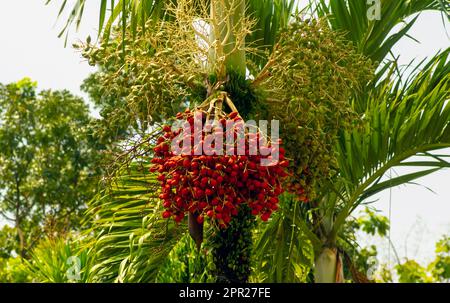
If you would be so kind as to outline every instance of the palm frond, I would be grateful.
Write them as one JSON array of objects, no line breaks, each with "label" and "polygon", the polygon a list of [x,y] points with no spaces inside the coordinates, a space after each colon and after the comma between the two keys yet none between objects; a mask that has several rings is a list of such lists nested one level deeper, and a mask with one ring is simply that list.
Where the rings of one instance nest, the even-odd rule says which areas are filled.
[{"label": "palm frond", "polygon": [[301,206],[293,196],[285,194],[280,198],[280,210],[274,214],[269,223],[265,224],[258,229],[255,238],[255,262],[256,267],[253,272],[254,280],[260,282],[278,283],[283,282],[307,282],[309,272],[313,266],[315,250],[320,249],[322,245],[320,241],[309,229],[306,225],[305,213],[301,211]]},{"label": "palm frond", "polygon": [[99,198],[90,205],[90,218],[93,218],[93,228],[88,232],[96,235],[90,245],[96,255],[96,262],[91,271],[95,281],[110,282],[151,282],[156,279],[159,268],[174,246],[181,239],[187,227],[183,225],[176,225],[170,221],[162,219],[161,214],[162,206],[158,197],[157,183],[153,175],[147,172],[150,165],[133,163],[126,174],[120,175],[110,188],[99,194]]},{"label": "palm frond", "polygon": [[[146,22],[150,19],[157,20],[164,17],[165,13],[164,8],[165,3],[161,0],[98,0],[99,7],[98,30],[99,35],[107,40],[111,33],[113,27],[117,22],[125,20],[125,26],[129,26],[135,34],[139,25],[145,29]],[[87,0],[76,0],[70,8],[68,5],[68,0],[61,1],[58,17],[66,10],[70,11],[64,26],[60,32],[59,37],[66,34],[66,40],[69,33],[69,29],[74,25],[77,30],[82,20],[85,7]],[[47,0],[46,5],[52,2],[52,0]]]},{"label": "palm frond", "polygon": [[[402,38],[408,36],[409,29],[413,26],[417,19],[416,14],[426,10],[434,10],[439,11],[448,18],[450,17],[450,4],[444,0],[380,0],[380,15],[371,17],[371,9],[376,10],[377,1],[343,0],[310,0],[311,6],[318,16],[326,18],[333,29],[339,31],[346,33],[347,39],[355,44],[360,52],[372,59],[373,61],[381,63],[384,58],[391,52],[393,46]],[[403,24],[400,29],[393,33],[392,32],[397,26]],[[411,16],[415,16],[412,18],[407,18]]]},{"label": "palm frond", "polygon": [[47,238],[40,242],[38,246],[32,251],[30,260],[26,261],[27,267],[27,271],[33,282],[44,283],[65,283],[69,282],[84,283],[89,281],[91,267],[94,261],[94,256],[90,254],[88,249],[83,248],[82,239],[74,240],[59,238],[55,239]]},{"label": "palm frond", "polygon": [[296,1],[294,0],[246,0],[247,8],[247,13],[249,17],[255,19],[256,23],[251,34],[247,36],[246,41],[251,47],[254,47],[261,51],[261,54],[248,54],[248,58],[261,69],[267,62],[267,56],[264,52],[270,54],[276,42],[281,30],[287,26],[295,7]]},{"label": "palm frond", "polygon": [[[341,133],[337,148],[340,177],[346,180],[345,184],[347,193],[349,197],[346,206],[337,219],[337,225],[341,224],[352,210],[364,200],[376,193],[393,186],[410,182],[445,167],[450,167],[450,163],[440,156],[432,153],[450,146],[450,67],[449,58],[450,48],[435,56],[427,63],[406,83],[401,83],[400,79],[393,81],[388,79],[381,82],[369,97],[367,109],[364,116],[365,123],[362,129]],[[387,182],[381,182],[383,176],[391,168],[403,165],[415,166],[420,172],[400,176]],[[414,156],[431,159],[428,161],[409,160]]]}]

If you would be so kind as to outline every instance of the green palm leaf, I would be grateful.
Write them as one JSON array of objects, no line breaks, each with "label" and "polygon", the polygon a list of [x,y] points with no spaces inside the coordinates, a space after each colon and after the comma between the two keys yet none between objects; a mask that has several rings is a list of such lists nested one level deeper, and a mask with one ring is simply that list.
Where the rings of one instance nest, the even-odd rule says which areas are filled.
[{"label": "green palm leaf", "polygon": [[83,239],[74,239],[55,238],[57,239],[48,238],[41,241],[31,254],[30,260],[26,260],[26,269],[33,282],[44,283],[67,283],[69,282],[84,283],[88,282],[90,278],[90,271],[95,256],[91,255],[89,249],[83,249]]},{"label": "green palm leaf", "polygon": [[314,261],[314,252],[321,248],[321,242],[310,230],[305,221],[305,212],[304,205],[299,205],[294,196],[284,194],[280,200],[280,210],[273,215],[270,222],[259,227],[256,234],[255,249],[256,267],[254,271],[254,275],[258,282],[268,282],[272,283],[287,282],[307,282],[310,269]]},{"label": "green palm leaf", "polygon": [[[353,209],[363,201],[374,194],[393,186],[407,183],[450,165],[444,158],[432,153],[441,149],[450,147],[450,105],[448,101],[450,96],[450,67],[449,58],[450,48],[441,54],[438,54],[422,67],[411,80],[404,84],[399,81],[384,80],[369,94],[368,107],[364,116],[365,121],[364,128],[350,132],[342,132],[337,146],[340,175],[345,181],[346,186],[345,191],[349,198],[345,203],[346,205],[338,216],[334,229],[334,233]],[[405,165],[417,167],[421,171],[414,173],[400,176],[385,182],[380,182],[385,173],[391,168]],[[431,159],[429,161],[407,161],[414,156]]]},{"label": "green palm leaf", "polygon": [[[353,42],[361,52],[376,62],[381,63],[384,58],[391,52],[393,46],[401,39],[406,36],[409,30],[416,21],[417,17],[406,19],[409,17],[426,10],[434,10],[441,11],[448,19],[450,16],[450,4],[444,0],[380,0],[380,15],[372,18],[370,12],[377,1],[372,1],[367,4],[367,1],[355,0],[310,0],[311,6],[318,16],[324,17],[328,20],[331,27],[335,30],[345,32],[348,40]],[[403,26],[397,32],[391,33],[397,26],[403,24]]]},{"label": "green palm leaf", "polygon": [[171,222],[161,218],[161,212],[162,206],[158,197],[157,183],[152,174],[145,173],[150,168],[148,164],[139,164],[134,163],[125,174],[119,176],[108,190],[99,193],[98,197],[89,207],[89,218],[93,219],[93,228],[87,233],[96,234],[90,245],[96,256],[96,260],[91,272],[94,281],[111,282],[150,282],[155,281],[159,268],[174,246],[182,237],[186,229],[184,225],[178,226]]},{"label": "green palm leaf", "polygon": [[296,1],[292,0],[250,0],[245,3],[247,3],[247,14],[256,20],[253,32],[247,36],[246,41],[249,45],[260,50],[261,54],[248,54],[248,58],[254,62],[260,70],[267,63],[267,57],[264,53],[264,51],[270,53],[277,40],[280,30],[286,27],[290,19],[295,7]]}]

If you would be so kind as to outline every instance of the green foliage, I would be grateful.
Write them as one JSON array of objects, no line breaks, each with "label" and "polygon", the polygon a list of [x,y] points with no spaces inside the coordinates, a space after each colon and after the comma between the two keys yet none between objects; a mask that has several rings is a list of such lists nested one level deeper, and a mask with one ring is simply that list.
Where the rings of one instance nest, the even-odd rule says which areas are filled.
[{"label": "green foliage", "polygon": [[395,267],[398,277],[399,282],[404,283],[429,283],[433,282],[448,283],[450,280],[450,236],[445,236],[436,243],[436,255],[434,260],[424,267],[413,260],[406,260],[405,262],[397,264]]},{"label": "green foliage", "polygon": [[440,282],[446,282],[446,283],[450,282],[450,237],[446,236],[441,239],[436,245],[436,257],[434,261],[430,263],[428,267],[434,279]]},{"label": "green foliage", "polygon": [[[450,115],[448,108],[448,50],[436,55],[425,64],[418,65],[410,77],[400,74],[399,79],[394,76],[394,72],[398,72],[396,61],[382,61],[399,39],[408,37],[408,31],[416,19],[406,20],[408,16],[426,9],[436,9],[448,13],[448,7],[441,1],[382,1],[382,15],[379,21],[367,21],[367,4],[363,1],[325,1],[310,1],[312,10],[320,17],[326,20],[336,35],[344,35],[344,40],[352,41],[359,53],[377,62],[378,69],[373,80],[365,83],[350,97],[351,112],[357,113],[362,122],[361,127],[339,129],[337,147],[333,147],[337,161],[338,172],[330,182],[321,187],[319,207],[312,210],[311,215],[303,217],[312,231],[324,245],[332,246],[337,245],[347,246],[350,240],[346,231],[347,219],[359,204],[374,194],[391,187],[410,182],[448,166],[448,161],[432,152],[448,146],[448,130]],[[420,171],[383,181],[382,177],[390,168],[403,165],[417,167]],[[392,27],[403,22],[407,26],[395,34],[391,35]],[[413,156],[424,156],[424,161],[406,161]],[[297,147],[297,153],[302,155]]]},{"label": "green foliage", "polygon": [[16,239],[17,231],[13,228],[7,225],[4,225],[0,231],[0,258],[6,259],[10,257],[13,253],[13,252],[17,251],[18,245]]},{"label": "green foliage", "polygon": [[419,264],[415,261],[413,260],[409,260],[404,263],[396,266],[396,270],[399,276],[399,282],[402,283],[421,283],[430,282],[429,278],[427,276],[425,269]]},{"label": "green foliage", "polygon": [[[368,96],[368,106],[365,113],[365,127],[356,131],[343,133],[339,142],[340,166],[343,176],[355,183],[376,172],[379,166],[384,173],[388,166],[398,165],[409,157],[418,154],[425,154],[434,150],[448,147],[450,143],[450,129],[448,123],[450,119],[450,108],[446,101],[449,97],[450,79],[449,73],[450,69],[449,54],[450,48],[444,52],[430,59],[428,63],[424,65],[407,81],[386,79],[378,84]],[[378,186],[366,191],[360,198],[366,198],[389,185],[384,182],[383,187]],[[420,167],[445,165],[445,161],[440,163],[425,165],[421,162],[406,164]],[[393,185],[397,185],[397,180],[389,180]],[[349,156],[355,161],[347,161]]]},{"label": "green foliage", "polygon": [[[401,283],[430,283],[443,282],[445,283],[450,281],[450,237],[444,236],[436,243],[435,258],[428,265],[423,266],[416,261],[411,259],[407,259],[402,262],[397,258],[397,263],[394,268],[390,268],[385,264],[374,263],[378,256],[378,252],[376,246],[372,245],[368,247],[347,247],[346,251],[350,256],[353,263],[359,272],[366,273],[371,272],[373,278],[378,282],[383,283],[397,281]],[[373,210],[366,208],[365,212],[366,214],[354,220],[347,226],[348,232],[354,234],[359,231],[361,231],[369,235],[383,238],[387,237],[386,229],[388,229],[389,223],[387,218],[376,214]],[[346,238],[351,238],[348,234]],[[345,245],[340,246],[345,248]]]},{"label": "green foliage", "polygon": [[[349,265],[359,272],[365,275],[371,271],[374,271],[377,264],[374,263],[378,254],[377,248],[374,244],[367,247],[360,247],[357,241],[357,235],[361,232],[371,236],[378,236],[383,238],[387,236],[390,225],[389,220],[387,217],[377,214],[376,210],[366,207],[362,215],[358,217],[348,220],[342,232],[338,244],[340,248],[348,258]],[[354,273],[348,265],[344,270],[345,277],[347,277],[353,281],[355,272]],[[385,279],[387,278],[390,271],[386,269]],[[389,280],[384,280],[382,281],[386,282]]]},{"label": "green foliage", "polygon": [[210,250],[206,248],[198,250],[195,242],[187,233],[176,245],[170,253],[168,257],[164,262],[155,281],[161,283],[202,283],[215,282],[215,277],[210,275],[214,268]]},{"label": "green foliage", "polygon": [[85,232],[94,235],[88,246],[96,256],[95,263],[90,271],[92,282],[155,282],[162,265],[174,247],[186,232],[187,228],[185,224],[177,225],[173,222],[162,219],[161,215],[163,207],[158,197],[158,183],[154,175],[148,173],[150,164],[146,162],[133,162],[130,167],[119,172],[116,178],[112,179],[90,204],[86,220],[92,220],[92,228]]},{"label": "green foliage", "polygon": [[89,96],[89,100],[94,104],[95,108],[99,110],[100,119],[97,119],[91,122],[92,133],[95,138],[97,143],[103,145],[105,149],[112,149],[113,144],[129,138],[134,133],[139,133],[139,128],[135,129],[133,127],[138,127],[135,122],[131,122],[132,119],[126,109],[126,103],[123,96],[112,93],[104,88],[101,84],[101,72],[97,72],[90,75],[83,82],[81,89]]},{"label": "green foliage", "polygon": [[249,66],[250,73],[255,76],[264,66],[267,62],[270,54],[273,50],[274,45],[278,42],[280,32],[287,27],[296,4],[296,1],[290,0],[247,0],[247,14],[256,20],[256,23],[252,31],[246,38],[246,43],[259,50],[256,54],[251,53],[247,54],[247,59],[250,61]]},{"label": "green foliage", "polygon": [[33,282],[46,283],[84,283],[88,282],[93,259],[94,257],[90,255],[88,250],[83,247],[81,240],[72,240],[69,238],[66,239],[62,238],[49,238],[43,239],[33,251],[30,259],[27,263],[27,271]]},{"label": "green foliage", "polygon": [[365,211],[366,215],[365,216],[359,217],[356,221],[356,229],[360,229],[366,233],[370,235],[378,235],[382,237],[386,236],[389,229],[389,220],[385,217],[377,214],[372,210],[367,207]]},{"label": "green foliage", "polygon": [[88,126],[91,120],[88,113],[88,108],[80,98],[75,97],[66,91],[43,91],[37,95],[35,83],[26,78],[18,82],[0,86],[0,166],[0,214],[14,225],[18,238],[17,252],[23,256],[44,233],[62,232],[65,230],[79,226],[79,219],[86,202],[93,197],[99,170],[96,145],[90,136]]},{"label": "green foliage", "polygon": [[378,252],[376,246],[372,245],[371,246],[362,248],[357,252],[356,257],[353,258],[353,262],[360,272],[366,273],[370,270],[372,266],[377,265],[375,264],[371,264],[370,260],[371,261],[375,259],[378,254]]},{"label": "green foliage", "polygon": [[32,281],[27,271],[26,265],[23,260],[19,257],[10,257],[6,258],[0,258],[0,283],[26,283]]},{"label": "green foliage", "polygon": [[[379,64],[390,54],[393,47],[398,41],[406,36],[409,30],[415,23],[417,18],[416,14],[426,10],[437,10],[442,12],[448,18],[450,15],[449,3],[444,0],[399,0],[395,1],[387,0],[380,0],[380,17],[370,14],[377,9],[376,3],[357,0],[333,0],[329,1],[321,0],[310,0],[313,9],[319,17],[326,17],[330,26],[333,30],[345,33],[345,37],[348,41],[352,41],[360,52]],[[414,18],[407,18],[414,15]],[[373,15],[371,19],[368,15]]]},{"label": "green foliage", "polygon": [[[351,131],[341,131],[337,149],[341,180],[336,182],[334,191],[341,193],[339,197],[344,202],[335,210],[337,214],[332,233],[333,238],[350,213],[364,200],[381,191],[398,185],[407,183],[446,167],[450,166],[448,162],[436,153],[439,149],[450,147],[450,105],[447,101],[449,97],[450,77],[450,63],[448,59],[449,49],[441,54],[436,55],[405,83],[400,80],[393,80],[389,78],[379,83],[368,95],[368,106],[364,115],[364,127]],[[404,165],[415,167],[420,171],[381,181],[384,174],[391,168]],[[429,161],[414,161],[408,160],[414,156],[419,156]]]},{"label": "green foliage", "polygon": [[255,246],[254,251],[255,255],[254,267],[251,281],[272,283],[311,282],[310,272],[313,267],[314,259],[314,248],[310,240],[306,235],[305,226],[298,220],[304,220],[303,217],[307,211],[307,205],[298,204],[294,196],[284,194],[280,200],[280,210],[273,214],[273,215],[267,224],[260,224],[255,234]]},{"label": "green foliage", "polygon": [[[109,0],[102,0],[98,2],[99,4],[99,29],[98,27],[99,36],[102,35],[104,40],[107,40],[110,36],[112,30],[117,21],[121,21],[121,26],[131,26],[134,35],[137,34],[137,26],[139,25],[143,27],[149,19],[155,21],[165,16],[165,8],[164,1],[142,0]],[[59,34],[60,38],[66,32],[66,40],[71,26],[74,24],[77,30],[83,18],[83,16],[86,0],[78,0],[74,2],[73,6],[69,8],[67,4],[68,0],[63,0],[60,5],[59,16],[66,10],[69,9],[70,13],[65,25]],[[50,4],[51,0],[47,0],[46,4]],[[108,16],[108,9],[111,13]]]}]

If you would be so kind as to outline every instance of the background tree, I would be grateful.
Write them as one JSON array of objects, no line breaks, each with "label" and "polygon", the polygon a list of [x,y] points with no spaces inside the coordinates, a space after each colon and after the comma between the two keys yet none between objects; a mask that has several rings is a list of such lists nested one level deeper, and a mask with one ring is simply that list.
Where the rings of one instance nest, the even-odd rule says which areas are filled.
[{"label": "background tree", "polygon": [[0,151],[0,213],[14,228],[17,238],[17,244],[14,249],[21,257],[26,257],[29,251],[44,236],[53,236],[78,228],[87,202],[94,194],[98,180],[99,168],[98,164],[99,156],[96,143],[92,139],[89,129],[90,118],[88,108],[82,99],[75,97],[66,91],[44,91],[37,93],[36,83],[26,78],[18,82],[0,86],[0,143],[2,147]]},{"label": "background tree", "polygon": [[[395,260],[394,265],[390,269],[387,264],[382,263],[378,254],[377,248],[374,244],[368,247],[354,246],[348,247],[347,251],[351,253],[352,265],[357,272],[362,273],[369,273],[374,282],[390,282],[397,281],[400,283],[447,283],[450,277],[449,273],[450,265],[450,241],[448,236],[442,236],[440,240],[435,243],[435,255],[433,260],[424,265],[423,262],[409,258],[400,259],[394,245],[390,242],[390,249],[393,249]],[[387,232],[389,228],[389,222],[387,218],[378,214],[372,209],[366,208],[364,215],[353,220],[351,220],[347,227],[347,231],[348,235],[362,232],[366,236],[376,236],[376,239],[390,241]],[[350,277],[356,273],[349,272],[346,276]]]}]

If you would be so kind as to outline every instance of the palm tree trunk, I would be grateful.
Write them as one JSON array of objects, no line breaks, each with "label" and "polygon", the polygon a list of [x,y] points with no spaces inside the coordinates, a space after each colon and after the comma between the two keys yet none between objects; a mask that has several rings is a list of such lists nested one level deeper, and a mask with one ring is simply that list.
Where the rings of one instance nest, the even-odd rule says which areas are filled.
[{"label": "palm tree trunk", "polygon": [[316,259],[315,262],[315,270],[314,275],[316,283],[343,283],[344,281],[343,272],[342,259],[336,248],[331,248],[325,247]]}]

